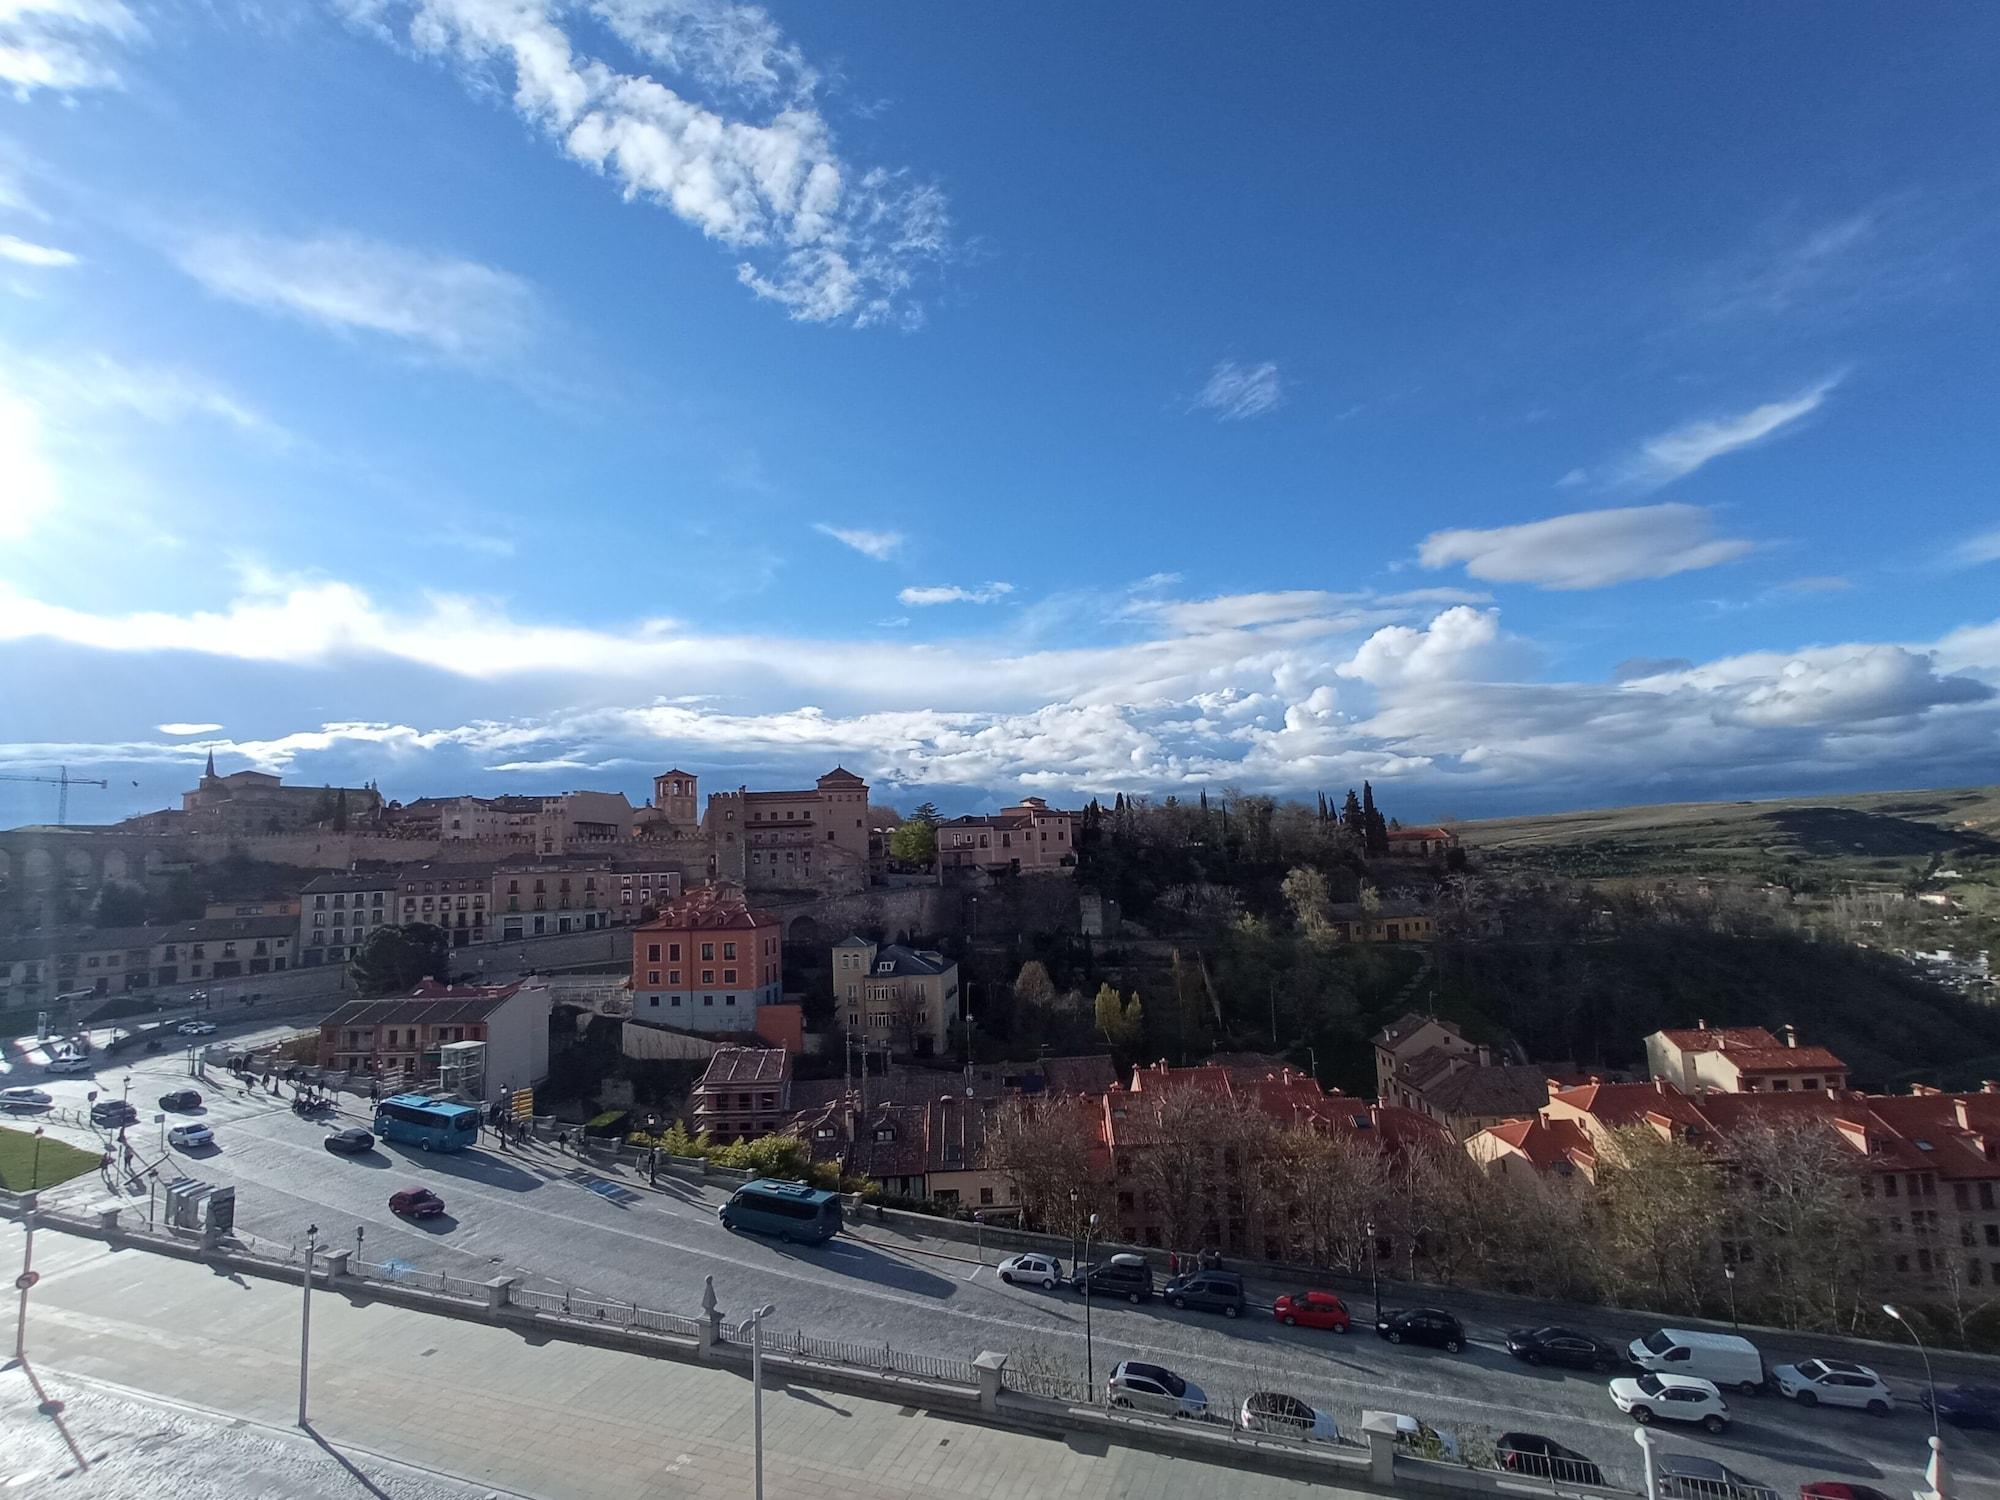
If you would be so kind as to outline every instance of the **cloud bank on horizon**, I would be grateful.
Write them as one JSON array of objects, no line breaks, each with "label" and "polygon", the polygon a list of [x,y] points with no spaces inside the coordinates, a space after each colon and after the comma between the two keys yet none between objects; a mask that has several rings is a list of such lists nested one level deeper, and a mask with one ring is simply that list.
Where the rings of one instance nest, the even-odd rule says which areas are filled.
[{"label": "cloud bank on horizon", "polygon": [[[1115,18],[1050,5],[979,23],[712,0],[332,0],[288,10],[39,0],[0,8],[0,672],[0,769],[97,768],[117,784],[88,817],[162,806],[208,753],[308,781],[378,780],[391,797],[597,784],[638,792],[669,762],[735,785],[808,777],[837,759],[911,801],[1254,788],[1301,795],[1370,778],[1414,814],[1992,779],[2000,722],[2000,511],[1989,476],[2000,349],[1976,338],[2000,289],[2000,210],[1983,165],[2000,147],[1975,48],[1941,18],[1838,17],[1764,104],[1702,71],[1718,34],[1681,17],[1481,18],[1448,58],[1416,20],[1392,16],[1364,45],[1304,7],[1294,37],[1163,33],[1113,79],[1090,62],[1124,45]],[[1552,196],[1521,190],[1520,101],[1494,47],[1529,27],[1574,148],[1534,163]],[[1622,148],[1666,77],[1712,131],[1662,142],[1642,170]],[[1348,41],[1369,51],[1332,119],[1311,59]],[[1723,22],[1733,56],[1780,44],[1782,20],[1746,11]],[[0,825],[45,816],[35,789],[0,785]],[[1831,96],[1855,100],[1851,118],[1773,128]],[[1903,121],[1910,78],[1926,79],[1923,128]]]}]

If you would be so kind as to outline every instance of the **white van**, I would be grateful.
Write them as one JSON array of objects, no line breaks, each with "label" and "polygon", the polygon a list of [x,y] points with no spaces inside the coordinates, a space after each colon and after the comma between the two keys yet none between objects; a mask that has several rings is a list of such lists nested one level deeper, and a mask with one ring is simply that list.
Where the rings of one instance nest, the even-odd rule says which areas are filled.
[{"label": "white van", "polygon": [[1760,1352],[1750,1341],[1735,1335],[1664,1328],[1629,1344],[1631,1360],[1645,1370],[1701,1378],[1719,1386],[1754,1395],[1766,1388],[1766,1373]]}]

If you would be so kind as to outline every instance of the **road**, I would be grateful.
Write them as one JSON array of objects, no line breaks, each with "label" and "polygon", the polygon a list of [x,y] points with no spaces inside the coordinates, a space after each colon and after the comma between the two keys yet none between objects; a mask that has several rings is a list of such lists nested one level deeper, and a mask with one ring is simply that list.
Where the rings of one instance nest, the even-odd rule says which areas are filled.
[{"label": "road", "polygon": [[[1264,1294],[1264,1313],[1241,1320],[1093,1300],[1089,1322],[1075,1293],[1003,1286],[969,1247],[942,1241],[914,1242],[859,1223],[826,1247],[804,1248],[729,1234],[714,1218],[723,1190],[669,1178],[656,1190],[623,1174],[599,1172],[546,1148],[442,1157],[386,1146],[363,1158],[334,1157],[320,1145],[325,1131],[267,1095],[204,1087],[217,1148],[174,1157],[181,1172],[238,1188],[238,1228],[286,1251],[316,1222],[326,1245],[343,1248],[363,1231],[365,1259],[479,1278],[505,1273],[660,1308],[694,1313],[707,1275],[730,1315],[767,1300],[780,1309],[773,1323],[827,1337],[968,1357],[988,1348],[1081,1376],[1088,1360],[1098,1381],[1119,1357],[1162,1362],[1219,1396],[1272,1388],[1290,1391],[1331,1412],[1344,1429],[1356,1431],[1363,1406],[1399,1409],[1474,1438],[1512,1429],[1543,1432],[1596,1459],[1611,1476],[1637,1488],[1639,1463],[1630,1421],[1611,1406],[1603,1378],[1526,1366],[1505,1355],[1502,1324],[1466,1308],[1471,1347],[1459,1355],[1384,1344],[1365,1331],[1347,1337],[1276,1325]],[[1774,1396],[1729,1398],[1736,1421],[1722,1438],[1661,1425],[1664,1449],[1711,1456],[1787,1494],[1809,1479],[1844,1479],[1903,1494],[1918,1486],[1930,1421],[1914,1402],[1922,1376],[1913,1359],[1877,1361],[1902,1403],[1891,1418],[1799,1407]],[[35,1079],[73,1109],[92,1085],[116,1093],[128,1073],[143,1122],[131,1135],[156,1154],[155,1098],[188,1082],[180,1057],[146,1054],[101,1076]],[[1947,1432],[1952,1466],[1965,1492],[2000,1497],[2000,1445],[1991,1435]],[[385,1206],[392,1190],[421,1183],[441,1194],[449,1214],[420,1227],[399,1221]],[[102,1201],[106,1188],[94,1175],[56,1191],[70,1201]],[[87,1142],[90,1131],[63,1125],[55,1133]],[[1773,1364],[1790,1357],[1782,1346],[1765,1350]]]}]

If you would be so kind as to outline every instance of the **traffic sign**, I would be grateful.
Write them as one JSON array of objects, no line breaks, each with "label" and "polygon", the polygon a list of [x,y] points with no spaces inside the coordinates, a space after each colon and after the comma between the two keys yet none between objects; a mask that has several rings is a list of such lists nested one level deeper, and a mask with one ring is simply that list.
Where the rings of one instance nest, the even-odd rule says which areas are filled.
[{"label": "traffic sign", "polygon": [[17,1290],[26,1291],[36,1285],[40,1278],[40,1273],[30,1270],[22,1273],[15,1279],[15,1286]]}]

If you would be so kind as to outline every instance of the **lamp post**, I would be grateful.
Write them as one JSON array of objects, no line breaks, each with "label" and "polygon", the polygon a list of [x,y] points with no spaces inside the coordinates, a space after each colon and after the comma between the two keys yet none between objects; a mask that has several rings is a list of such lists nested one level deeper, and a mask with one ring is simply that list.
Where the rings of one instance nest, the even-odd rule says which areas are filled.
[{"label": "lamp post", "polygon": [[1732,1326],[1733,1330],[1740,1331],[1734,1289],[1734,1285],[1736,1278],[1736,1272],[1734,1266],[1725,1266],[1724,1273],[1727,1285]]},{"label": "lamp post", "polygon": [[44,1130],[38,1125],[34,1131],[29,1189],[29,1206],[24,1217],[25,1241],[22,1271],[16,1281],[20,1292],[14,1360],[25,1363],[25,1326],[30,1290],[36,1279],[32,1267],[32,1257],[39,1184],[39,1150]]},{"label": "lamp post", "polygon": [[[1090,1394],[1090,1400],[1094,1403],[1096,1399],[1094,1380],[1094,1348],[1091,1322],[1090,1281],[1085,1269],[1079,1266],[1079,1274],[1083,1276],[1083,1288],[1086,1325],[1087,1387]],[[1084,1235],[1084,1257],[1088,1258],[1090,1241],[1099,1224],[1099,1215],[1094,1213],[1089,1216]]]},{"label": "lamp post", "polygon": [[753,1372],[753,1422],[754,1432],[755,1500],[763,1500],[763,1446],[762,1423],[761,1336],[762,1321],[775,1312],[775,1304],[766,1304],[753,1312],[750,1316]]},{"label": "lamp post", "polygon": [[1375,1318],[1379,1322],[1382,1313],[1376,1258],[1376,1226],[1372,1218],[1365,1223],[1364,1230],[1367,1240],[1369,1266]]},{"label": "lamp post", "polygon": [[1941,1445],[1941,1438],[1935,1386],[1927,1351],[1921,1338],[1914,1327],[1893,1304],[1882,1304],[1882,1311],[1905,1328],[1916,1343],[1921,1355],[1926,1373],[1927,1394],[1932,1418],[1934,1442]]},{"label": "lamp post", "polygon": [[1068,1193],[1070,1208],[1070,1220],[1072,1227],[1072,1243],[1071,1266],[1073,1273],[1079,1269],[1078,1248],[1078,1227],[1080,1222],[1079,1209],[1079,1195],[1077,1190],[1073,1188]]},{"label": "lamp post", "polygon": [[314,1259],[316,1255],[317,1224],[309,1225],[304,1265],[301,1338],[301,1356],[297,1426],[304,1427],[308,1426],[307,1413],[309,1358],[310,1311]]}]

